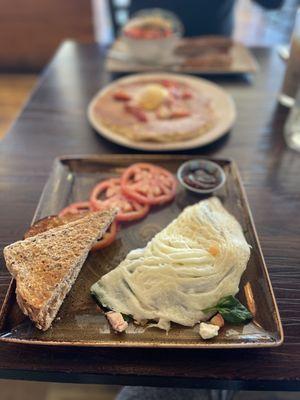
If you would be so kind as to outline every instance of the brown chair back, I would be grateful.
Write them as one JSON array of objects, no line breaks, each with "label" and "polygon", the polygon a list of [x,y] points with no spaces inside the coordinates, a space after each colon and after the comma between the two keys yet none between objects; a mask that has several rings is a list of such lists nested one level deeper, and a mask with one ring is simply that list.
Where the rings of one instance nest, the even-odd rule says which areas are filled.
[{"label": "brown chair back", "polygon": [[91,0],[0,0],[0,70],[6,70],[23,71],[27,70],[31,71],[38,70],[45,65],[61,42],[66,39],[73,39],[83,42],[89,42],[94,40],[94,32],[92,20]]}]

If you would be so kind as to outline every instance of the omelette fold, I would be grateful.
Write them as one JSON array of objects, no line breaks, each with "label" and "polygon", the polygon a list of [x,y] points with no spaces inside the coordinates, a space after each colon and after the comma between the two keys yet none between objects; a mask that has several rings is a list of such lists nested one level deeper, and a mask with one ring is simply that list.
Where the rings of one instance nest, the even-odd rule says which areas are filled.
[{"label": "omelette fold", "polygon": [[250,256],[250,247],[246,241],[239,223],[223,206],[218,198],[212,197],[184,209],[181,214],[151,240],[144,248],[131,251],[121,263],[113,270],[105,275],[91,287],[92,294],[96,296],[103,306],[120,313],[131,316],[136,322],[152,321],[152,325],[168,331],[172,322],[191,327],[200,321],[207,320],[208,316],[202,311],[216,305],[221,298],[238,293],[240,280]]}]

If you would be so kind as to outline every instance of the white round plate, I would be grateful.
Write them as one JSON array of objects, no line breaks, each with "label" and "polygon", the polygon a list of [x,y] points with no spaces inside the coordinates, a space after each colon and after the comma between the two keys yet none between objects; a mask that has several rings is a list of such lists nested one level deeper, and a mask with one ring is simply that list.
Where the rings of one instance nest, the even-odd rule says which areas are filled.
[{"label": "white round plate", "polygon": [[[132,75],[114,81],[96,94],[88,106],[88,119],[91,124],[98,134],[113,142],[126,147],[146,151],[163,151],[184,150],[191,149],[203,146],[213,142],[227,133],[234,123],[236,118],[236,110],[234,102],[231,96],[227,93],[219,86],[204,79],[194,77],[186,75],[165,73],[146,73]],[[215,124],[212,128],[196,137],[183,141],[176,141],[160,143],[161,142],[134,141],[113,131],[103,124],[97,115],[94,111],[96,104],[103,95],[109,90],[114,89],[120,84],[136,82],[142,79],[171,79],[187,83],[195,88],[197,87],[211,99],[213,107],[215,111],[217,120]]]}]

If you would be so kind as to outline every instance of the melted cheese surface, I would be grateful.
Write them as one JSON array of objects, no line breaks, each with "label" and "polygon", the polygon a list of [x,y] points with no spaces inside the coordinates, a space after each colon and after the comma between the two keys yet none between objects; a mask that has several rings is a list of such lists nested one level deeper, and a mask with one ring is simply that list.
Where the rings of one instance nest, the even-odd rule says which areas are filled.
[{"label": "melted cheese surface", "polygon": [[162,329],[169,330],[171,321],[186,326],[194,326],[197,322],[205,320],[209,317],[203,313],[205,309],[216,305],[221,298],[230,295],[234,295],[238,292],[241,276],[245,269],[250,256],[250,248],[244,237],[241,227],[235,218],[227,212],[218,198],[213,197],[188,207],[172,222],[149,242],[145,248],[131,251],[123,261],[113,270],[104,276],[92,286],[91,291],[100,299],[102,304],[111,309],[133,317],[135,321],[151,320],[156,321],[153,325]]}]

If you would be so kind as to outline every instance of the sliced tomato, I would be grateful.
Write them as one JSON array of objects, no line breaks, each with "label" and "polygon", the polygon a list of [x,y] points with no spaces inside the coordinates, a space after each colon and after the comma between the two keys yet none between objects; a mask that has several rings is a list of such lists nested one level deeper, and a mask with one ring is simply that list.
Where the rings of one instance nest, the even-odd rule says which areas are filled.
[{"label": "sliced tomato", "polygon": [[150,205],[163,204],[173,199],[176,193],[177,181],[171,173],[165,169],[149,163],[136,163],[127,168],[121,176],[121,187],[124,194],[141,203]]},{"label": "sliced tomato", "polygon": [[156,115],[158,119],[173,119],[186,117],[191,115],[191,112],[186,108],[181,106],[177,106],[173,104],[169,105],[164,105],[160,106],[156,112]]},{"label": "sliced tomato", "polygon": [[122,193],[121,186],[120,178],[113,178],[103,181],[96,185],[92,191],[90,198],[90,202],[93,209],[100,210],[111,207],[115,207],[119,209],[116,220],[121,221],[131,221],[139,219],[145,216],[149,211],[149,205],[145,204],[140,204],[139,202],[127,197],[127,196]]},{"label": "sliced tomato", "polygon": [[135,105],[127,104],[125,104],[124,108],[126,112],[130,113],[133,116],[139,121],[142,122],[147,122],[148,120],[146,113],[139,107]]},{"label": "sliced tomato", "polygon": [[182,107],[174,107],[171,113],[171,118],[181,118],[186,117],[191,115],[190,111]]},{"label": "sliced tomato", "polygon": [[111,225],[102,238],[94,244],[91,250],[92,252],[97,251],[104,248],[108,247],[115,239],[117,234],[117,222],[115,221],[113,221]]},{"label": "sliced tomato", "polygon": [[162,83],[163,86],[167,88],[170,94],[173,99],[181,99],[182,97],[182,88],[178,82],[169,80],[163,80]]},{"label": "sliced tomato", "polygon": [[124,31],[124,33],[125,35],[130,37],[135,38],[137,39],[142,37],[142,32],[141,28],[137,27],[132,27],[134,28],[129,28]]},{"label": "sliced tomato", "polygon": [[131,100],[131,96],[129,94],[122,90],[117,90],[119,91],[114,92],[113,97],[115,100],[122,101],[127,101]]},{"label": "sliced tomato", "polygon": [[164,37],[164,32],[156,29],[149,29],[144,31],[143,36],[144,39],[158,39]]},{"label": "sliced tomato", "polygon": [[169,88],[178,87],[178,83],[174,81],[166,79],[163,79],[161,82],[161,83],[164,87]]},{"label": "sliced tomato", "polygon": [[178,82],[170,80],[162,80],[161,84],[168,89],[169,92],[171,96],[175,99],[181,99],[185,100],[189,99],[193,97],[192,92],[187,88],[182,87]]},{"label": "sliced tomato", "polygon": [[187,89],[185,90],[183,90],[182,95],[182,99],[189,99],[193,97],[192,92]]},{"label": "sliced tomato", "polygon": [[140,26],[142,27],[135,27],[127,28],[124,32],[125,36],[128,36],[135,39],[157,39],[170,36],[173,32],[170,28],[156,27],[150,28],[152,27],[146,27]]},{"label": "sliced tomato", "polygon": [[92,207],[89,201],[85,201],[83,202],[77,202],[73,203],[66,207],[59,213],[59,217],[61,217],[67,214],[76,214],[83,211],[95,211]]}]

